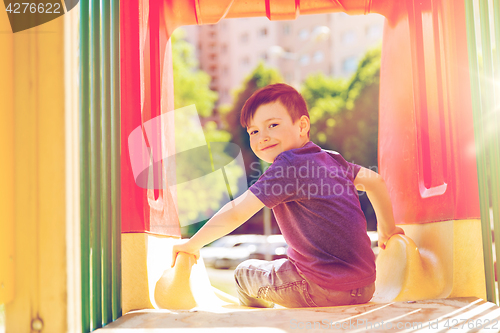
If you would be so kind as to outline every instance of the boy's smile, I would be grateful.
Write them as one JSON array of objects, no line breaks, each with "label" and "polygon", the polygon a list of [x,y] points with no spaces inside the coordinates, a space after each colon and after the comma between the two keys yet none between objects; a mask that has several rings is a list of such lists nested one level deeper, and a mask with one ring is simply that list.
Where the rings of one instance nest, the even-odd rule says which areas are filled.
[{"label": "boy's smile", "polygon": [[290,115],[286,108],[279,102],[273,102],[271,103],[262,105],[258,107],[247,129],[250,139],[251,148],[259,158],[269,163],[273,162],[277,155],[284,151],[301,147],[310,140],[307,134],[309,130],[309,117],[303,116],[294,123],[293,123]]}]

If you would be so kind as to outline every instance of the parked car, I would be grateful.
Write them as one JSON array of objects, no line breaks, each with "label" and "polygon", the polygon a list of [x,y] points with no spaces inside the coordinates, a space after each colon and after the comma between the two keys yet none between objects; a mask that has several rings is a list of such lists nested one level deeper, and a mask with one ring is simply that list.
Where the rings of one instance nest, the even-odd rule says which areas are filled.
[{"label": "parked car", "polygon": [[205,264],[207,267],[226,268],[236,267],[241,262],[249,258],[250,254],[256,250],[258,246],[266,241],[266,237],[262,235],[255,235],[250,234],[246,235],[231,235],[223,237],[215,241],[211,244],[201,249],[200,252]]},{"label": "parked car", "polygon": [[250,259],[273,260],[284,258],[287,258],[287,251],[288,245],[285,241],[284,237],[281,235],[270,235],[265,243],[260,245],[251,255],[250,253]]},{"label": "parked car", "polygon": [[367,231],[367,233],[370,239],[371,243],[371,247],[374,248],[378,246],[378,235],[377,231]]},{"label": "parked car", "polygon": [[378,256],[379,251],[378,242],[378,235],[377,231],[369,231],[367,232],[371,242],[371,247],[376,257],[377,256]]},{"label": "parked car", "polygon": [[214,263],[214,268],[221,269],[225,269],[234,268],[240,263],[250,258],[251,254],[256,250],[261,243],[251,242],[249,243],[242,243],[238,244],[231,248],[226,251],[222,257],[216,259]]},{"label": "parked car", "polygon": [[[212,267],[222,269],[234,268],[240,263],[248,259],[274,260],[287,257],[287,250],[288,246],[282,235],[273,235],[267,236],[261,235],[249,234],[247,235],[231,235],[223,237],[215,241],[211,244],[201,249],[200,252],[207,267]],[[378,253],[378,235],[376,231],[369,231],[368,235],[371,241],[371,246],[377,256]]]}]

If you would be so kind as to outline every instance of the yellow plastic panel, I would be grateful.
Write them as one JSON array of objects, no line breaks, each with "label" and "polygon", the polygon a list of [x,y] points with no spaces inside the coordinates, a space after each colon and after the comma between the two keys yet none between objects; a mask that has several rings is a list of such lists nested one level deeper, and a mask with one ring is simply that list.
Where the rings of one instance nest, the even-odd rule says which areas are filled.
[{"label": "yellow plastic panel", "polygon": [[[13,299],[14,295],[14,181],[13,177],[14,171],[14,111],[13,88],[12,84],[14,75],[13,68],[13,35],[9,33],[0,33],[0,71],[1,75],[0,86],[0,100],[2,105],[0,109],[0,154],[2,161],[0,165],[0,211],[2,215],[0,219],[0,304],[7,303]],[[7,15],[5,11],[0,11],[0,32],[6,32],[10,31],[10,27]],[[5,8],[1,4],[0,9]]]},{"label": "yellow plastic panel", "polygon": [[403,225],[406,235],[396,235],[389,240],[386,250],[380,250],[377,260],[377,275],[375,301],[398,301],[453,297],[476,297],[485,298],[484,268],[482,259],[481,226],[479,220],[459,220],[420,224]]},{"label": "yellow plastic panel", "polygon": [[[131,310],[144,309],[152,309],[154,308],[149,298],[149,294],[147,264],[147,255],[148,235],[144,233],[124,233],[122,236],[122,252],[121,256],[122,260],[122,313],[124,314]],[[166,258],[168,253],[164,253]]]},{"label": "yellow plastic panel", "polygon": [[64,93],[65,89],[64,70],[64,21],[62,16],[37,28],[39,32],[37,40],[38,74],[38,96],[37,103],[39,108],[37,148],[38,154],[37,174],[38,180],[38,208],[39,228],[38,232],[39,256],[39,291],[41,304],[39,314],[44,321],[44,332],[65,332],[67,325],[67,286],[66,253],[66,218],[65,167],[66,163],[65,148],[65,102]]},{"label": "yellow plastic panel", "polygon": [[485,277],[483,255],[481,228],[481,221],[477,219],[473,220],[464,220],[454,221],[454,228],[453,267],[453,289],[448,297],[469,297],[473,296],[485,299],[487,298],[486,293]]},{"label": "yellow plastic panel", "polygon": [[194,265],[193,259],[181,254],[174,268],[170,269],[172,246],[180,241],[180,239],[143,233],[127,233],[122,235],[122,306],[124,314],[132,310],[165,308],[172,309],[221,306],[228,303],[216,296],[210,283],[202,258]]},{"label": "yellow plastic panel", "polygon": [[427,250],[420,250],[412,240],[412,239],[404,235],[396,235],[390,239],[385,250],[381,250],[377,259],[377,271],[376,292],[374,299],[379,302],[384,301],[395,301],[418,300],[438,298],[442,298],[447,285],[446,284],[443,264],[435,254]]},{"label": "yellow plastic panel", "polygon": [[33,320],[39,319],[43,324],[42,331],[47,332],[65,332],[67,327],[66,250],[65,184],[64,43],[63,19],[60,18],[37,27],[12,35],[13,43],[13,58],[10,63],[13,73],[12,81],[4,83],[12,87],[13,104],[14,168],[9,174],[14,184],[13,201],[13,209],[15,265],[15,291],[13,300],[6,305],[6,332],[29,332]]}]

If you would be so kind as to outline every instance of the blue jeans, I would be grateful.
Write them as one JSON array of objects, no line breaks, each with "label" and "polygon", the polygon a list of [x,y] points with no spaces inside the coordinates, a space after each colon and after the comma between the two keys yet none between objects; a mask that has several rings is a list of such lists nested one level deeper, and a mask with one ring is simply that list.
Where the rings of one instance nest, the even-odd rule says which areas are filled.
[{"label": "blue jeans", "polygon": [[346,291],[329,290],[322,287],[309,280],[302,275],[291,261],[287,259],[281,259],[273,261],[268,261],[252,259],[242,262],[234,271],[237,291],[240,303],[245,306],[254,307],[273,307],[275,303],[288,308],[307,307],[334,306],[367,303],[371,299],[375,290],[375,285],[372,283],[364,287]]}]

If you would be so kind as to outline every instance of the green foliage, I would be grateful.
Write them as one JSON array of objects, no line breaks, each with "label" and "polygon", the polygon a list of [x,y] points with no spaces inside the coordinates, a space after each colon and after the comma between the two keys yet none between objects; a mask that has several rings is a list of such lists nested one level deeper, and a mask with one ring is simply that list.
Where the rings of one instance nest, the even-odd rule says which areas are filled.
[{"label": "green foliage", "polygon": [[[194,56],[193,46],[183,39],[185,32],[181,29],[177,29],[171,37],[172,50],[174,88],[174,104],[175,110],[194,104],[203,125],[204,138],[200,137],[196,125],[198,120],[196,115],[191,112],[176,112],[175,116],[176,132],[176,148],[178,152],[183,151],[182,147],[195,147],[205,140],[210,144],[210,142],[229,142],[231,138],[231,133],[218,129],[215,121],[205,121],[205,118],[212,116],[217,93],[209,89],[210,75],[198,69],[198,63]],[[213,173],[214,154],[218,154],[217,160],[232,160],[223,150],[215,153],[213,149],[209,152],[204,150],[194,151],[192,155],[180,155],[175,159],[176,179],[176,194],[178,202],[178,212],[181,221],[203,221],[180,228],[183,236],[190,236],[198,230],[208,218],[215,214],[228,194],[228,190],[225,181],[221,181],[220,174]],[[229,164],[224,168],[228,178],[229,186],[234,191],[237,187],[237,178],[243,176],[243,172],[237,165]]]},{"label": "green foliage", "polygon": [[[255,91],[268,85],[276,83],[283,82],[283,80],[278,70],[271,68],[266,67],[262,61],[256,66],[256,67],[243,81],[242,86],[238,88],[233,91],[234,104],[223,109],[222,113],[234,112],[235,110],[238,114],[241,108],[246,101]],[[238,122],[239,124],[239,117]]]},{"label": "green foliage", "polygon": [[301,92],[307,102],[310,114],[311,124],[311,140],[324,148],[338,151],[348,160],[364,166],[377,166],[378,113],[378,99],[381,48],[375,48],[368,51],[359,63],[357,70],[349,80],[328,77],[322,74],[309,76],[305,81]]},{"label": "green foliage", "polygon": [[[326,149],[338,150],[349,161],[368,167],[377,165],[378,109],[379,76],[380,70],[380,47],[368,51],[360,62],[357,70],[349,80],[328,77],[322,74],[309,76],[304,83],[301,92],[308,105],[311,121],[311,140]],[[241,148],[248,183],[251,184],[259,175],[255,171],[260,165],[260,161],[251,150],[248,135],[239,122],[240,112],[247,99],[258,89],[273,83],[284,82],[277,69],[266,68],[262,62],[245,79],[241,87],[233,91],[234,101],[232,105],[221,106],[218,110],[223,126],[228,132],[219,130],[216,123],[212,121],[203,122],[205,135],[208,141],[231,141]],[[208,88],[210,79],[208,75],[196,69],[197,63],[193,56],[192,46],[182,40],[182,32],[176,33],[172,38],[172,46],[174,63],[175,107],[179,108],[191,104],[195,104],[201,116],[208,117],[212,115],[213,106],[217,96]],[[198,188],[187,188],[180,196],[189,202],[189,217],[203,217],[215,209],[212,204],[215,197],[218,203],[227,190],[222,183],[213,182],[208,185],[212,188],[209,196]],[[257,216],[239,228],[238,232],[259,232],[261,227],[261,216]],[[202,222],[183,229],[183,235],[191,235],[198,230]],[[228,170],[231,173],[238,173],[238,170]],[[362,199],[362,207],[366,205]]]},{"label": "green foliage", "polygon": [[[311,121],[310,139],[323,148],[340,152],[346,160],[367,167],[377,167],[378,123],[379,81],[381,48],[377,47],[368,51],[361,60],[356,71],[349,80],[328,77],[321,74],[308,77],[304,84],[301,92],[307,102]],[[376,230],[376,221],[373,210],[366,195],[361,195],[360,202],[368,223],[368,230]]]},{"label": "green foliage", "polygon": [[209,117],[213,112],[214,104],[218,97],[217,93],[211,90],[209,86],[211,78],[208,74],[198,69],[198,64],[197,60],[194,56],[194,46],[183,39],[185,32],[181,29],[177,29],[171,37],[173,66],[174,92],[174,107],[177,109],[191,104],[195,104],[198,112],[202,117]]},{"label": "green foliage", "polygon": [[305,90],[304,88],[301,92],[308,105],[314,105],[315,102],[324,98],[342,97],[342,95],[346,89],[347,83],[344,79],[340,78],[334,78],[328,77],[320,73],[320,74],[309,75],[306,79],[304,83]]},{"label": "green foliage", "polygon": [[[245,170],[247,178],[247,182],[250,186],[257,178],[261,174],[255,170],[260,169],[260,161],[253,152],[250,147],[249,137],[245,127],[244,129],[240,123],[240,113],[243,106],[247,99],[257,90],[270,84],[278,83],[283,81],[282,77],[276,69],[268,68],[261,62],[244,80],[242,86],[233,91],[234,101],[232,105],[223,106],[219,110],[223,125],[230,133],[232,137],[232,142],[240,147],[245,166]],[[237,233],[262,233],[262,210],[235,231]]]},{"label": "green foliage", "polygon": [[283,81],[282,77],[276,69],[268,68],[261,61],[256,67],[244,80],[242,86],[238,88],[233,92],[234,96],[234,101],[233,105],[222,107],[220,109],[221,119],[223,123],[223,127],[227,129],[231,135],[233,143],[241,147],[243,157],[245,164],[246,172],[249,183],[254,179],[250,177],[256,173],[250,168],[251,164],[256,162],[260,164],[259,160],[253,152],[250,147],[249,137],[245,127],[244,129],[240,123],[240,113],[243,106],[247,99],[257,90],[270,84],[278,83]]}]

